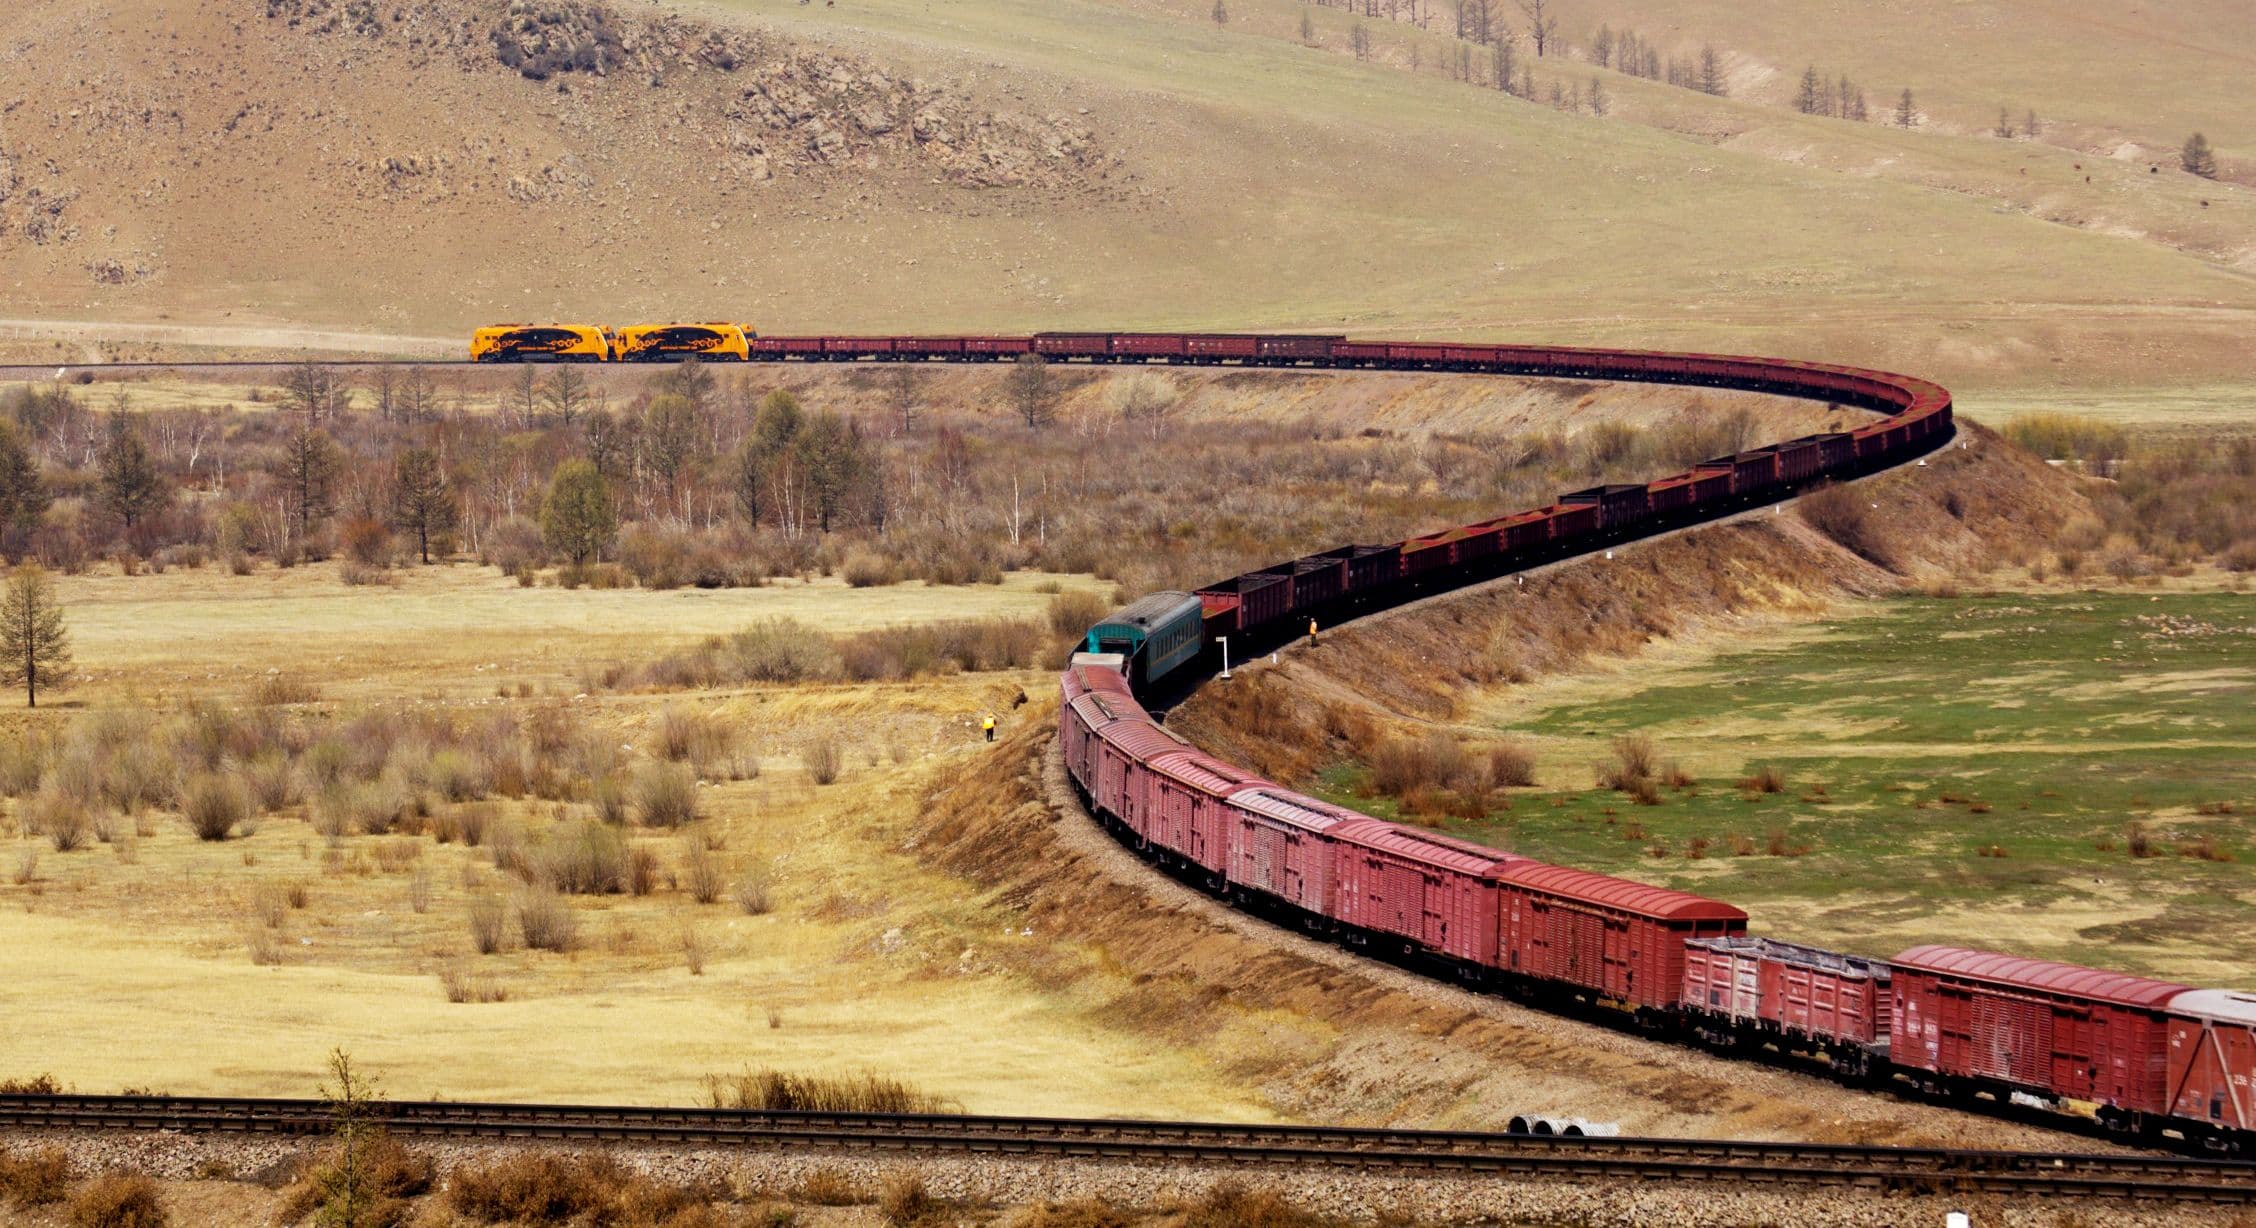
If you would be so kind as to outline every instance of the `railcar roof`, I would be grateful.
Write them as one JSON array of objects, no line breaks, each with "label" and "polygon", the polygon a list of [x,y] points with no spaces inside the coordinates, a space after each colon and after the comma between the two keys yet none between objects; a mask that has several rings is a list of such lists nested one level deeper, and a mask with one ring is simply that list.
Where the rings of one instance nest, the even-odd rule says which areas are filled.
[{"label": "railcar roof", "polygon": [[1738,935],[1692,940],[1688,945],[1799,966],[1827,970],[1845,975],[1887,978],[1891,970],[1888,961],[1843,953],[1759,936]]},{"label": "railcar roof", "polygon": [[1507,868],[1501,876],[1507,882],[1578,901],[1597,904],[1657,919],[1681,921],[1715,920],[1744,921],[1748,915],[1736,906],[1703,897],[1592,872],[1531,861],[1521,861]]},{"label": "railcar roof", "polygon": [[1178,749],[1146,761],[1146,767],[1188,786],[1216,796],[1230,795],[1235,791],[1268,783],[1244,770],[1195,749]]},{"label": "railcar roof", "polygon": [[2180,994],[2169,1001],[2168,1008],[2170,1013],[2247,1026],[2256,1026],[2256,993],[2210,989],[2197,989]]},{"label": "railcar roof", "polygon": [[1271,785],[1234,792],[1229,799],[1231,806],[1312,831],[1327,831],[1344,822],[1363,817],[1353,812]]},{"label": "railcar roof", "polygon": [[1101,627],[1109,625],[1128,625],[1147,631],[1153,627],[1187,615],[1187,609],[1199,607],[1197,599],[1190,594],[1178,591],[1163,591],[1146,595],[1102,619],[1097,625]]},{"label": "railcar roof", "polygon": [[1913,948],[1896,956],[1893,962],[1900,967],[2142,1009],[2159,1008],[2191,987],[2104,970],[1957,947],[1927,945]]},{"label": "railcar roof", "polygon": [[1472,843],[1363,816],[1356,816],[1359,821],[1342,823],[1332,829],[1330,835],[1344,845],[1366,847],[1391,853],[1404,858],[1472,875],[1488,876],[1504,865],[1523,860],[1511,854]]}]

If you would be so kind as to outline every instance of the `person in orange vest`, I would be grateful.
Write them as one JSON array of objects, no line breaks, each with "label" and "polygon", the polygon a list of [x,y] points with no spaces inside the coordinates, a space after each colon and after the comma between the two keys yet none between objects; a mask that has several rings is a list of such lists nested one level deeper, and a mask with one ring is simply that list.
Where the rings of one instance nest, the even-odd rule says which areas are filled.
[{"label": "person in orange vest", "polygon": [[1311,647],[1318,645],[1318,626],[1315,618],[1311,617],[1309,621],[1308,630],[1308,640]]},{"label": "person in orange vest", "polygon": [[983,716],[981,726],[987,742],[992,743],[995,738],[996,721],[991,712]]}]

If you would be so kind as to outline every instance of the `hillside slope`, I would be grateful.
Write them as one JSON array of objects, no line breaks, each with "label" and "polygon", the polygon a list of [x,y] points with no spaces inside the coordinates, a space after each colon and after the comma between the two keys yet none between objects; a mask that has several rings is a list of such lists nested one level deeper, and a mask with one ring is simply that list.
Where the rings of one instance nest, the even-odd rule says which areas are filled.
[{"label": "hillside slope", "polygon": [[[837,7],[754,0],[625,17],[580,0],[511,8],[501,0],[426,0],[389,9],[316,0],[134,0],[100,9],[36,0],[0,18],[12,72],[0,110],[0,273],[22,318],[215,326],[294,324],[445,338],[491,318],[728,315],[793,329],[1115,325],[1322,326],[1361,332],[1457,332],[1794,352],[1902,366],[1995,385],[2246,379],[2256,282],[2179,248],[2051,223],[1966,192],[1794,164],[1638,124],[1573,116],[1459,84],[1097,2],[854,0]],[[1915,137],[1864,130],[1874,160]]]}]

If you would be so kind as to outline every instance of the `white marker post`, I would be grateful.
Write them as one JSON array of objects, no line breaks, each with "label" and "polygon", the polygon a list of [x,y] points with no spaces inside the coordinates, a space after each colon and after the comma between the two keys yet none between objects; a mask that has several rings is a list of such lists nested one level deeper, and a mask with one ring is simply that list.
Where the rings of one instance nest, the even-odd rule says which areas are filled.
[{"label": "white marker post", "polygon": [[1231,672],[1229,667],[1228,648],[1228,637],[1217,637],[1222,652],[1222,668],[1218,678],[1227,682],[1231,677]]}]

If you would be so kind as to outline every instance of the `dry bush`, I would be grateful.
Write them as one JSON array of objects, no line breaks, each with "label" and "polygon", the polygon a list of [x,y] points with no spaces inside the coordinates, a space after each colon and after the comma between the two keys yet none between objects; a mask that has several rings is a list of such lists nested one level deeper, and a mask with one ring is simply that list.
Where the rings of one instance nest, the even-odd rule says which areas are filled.
[{"label": "dry bush", "polygon": [[1657,751],[1651,738],[1641,733],[1616,737],[1612,743],[1612,752],[1615,760],[1614,769],[1617,776],[1624,779],[1647,778],[1655,775],[1657,763]]},{"label": "dry bush", "polygon": [[816,1206],[846,1206],[859,1204],[867,1200],[861,1188],[843,1172],[830,1166],[823,1166],[815,1169],[794,1186],[791,1192],[795,1201]]},{"label": "dry bush", "polygon": [[931,1194],[920,1174],[912,1170],[890,1174],[882,1187],[877,1204],[880,1216],[895,1228],[911,1228],[941,1218],[949,1212],[949,1204]]},{"label": "dry bush", "polygon": [[1899,550],[1862,494],[1846,486],[1828,485],[1802,497],[1796,505],[1801,518],[1819,532],[1856,555],[1890,571],[1899,570]]},{"label": "dry bush", "polygon": [[[48,1147],[28,1152],[0,1151],[0,1194],[16,1207],[32,1207],[58,1202],[67,1195],[73,1176],[73,1166],[67,1154],[61,1148]],[[50,1079],[46,1087],[29,1087],[29,1092],[52,1094],[55,1090]]]},{"label": "dry bush", "polygon": [[1470,760],[1461,744],[1446,735],[1437,732],[1413,739],[1388,739],[1373,749],[1366,758],[1368,783],[1378,794],[1401,797],[1420,789],[1439,790],[1464,777]]},{"label": "dry bush", "polygon": [[1739,789],[1748,793],[1775,794],[1785,792],[1787,780],[1782,768],[1775,765],[1760,765],[1750,767],[1737,783]]},{"label": "dry bush", "polygon": [[372,851],[377,865],[381,871],[390,874],[400,873],[415,863],[422,856],[422,845],[411,839],[400,838],[378,842]]},{"label": "dry bush", "polygon": [[45,837],[57,852],[68,853],[84,847],[94,836],[94,825],[83,802],[60,789],[43,789],[31,802],[27,815],[28,829]]},{"label": "dry bush", "polygon": [[312,683],[286,673],[274,672],[266,675],[255,685],[249,698],[252,704],[259,707],[291,706],[315,703],[321,699],[319,690]]},{"label": "dry bush", "polygon": [[1787,854],[1788,847],[1785,829],[1773,828],[1767,833],[1765,843],[1765,852],[1771,856],[1783,856]]},{"label": "dry bush", "polygon": [[1651,776],[1638,776],[1624,781],[1617,787],[1639,805],[1656,806],[1662,804],[1658,784]]},{"label": "dry bush", "polygon": [[1130,1228],[1136,1222],[1134,1217],[1117,1204],[1094,1198],[1086,1198],[1062,1202],[1044,1202],[1026,1208],[1016,1223],[1016,1228]]},{"label": "dry bush", "polygon": [[688,1225],[709,1222],[695,1217],[695,1209],[727,1196],[719,1186],[684,1186],[656,1181],[631,1171],[607,1153],[527,1152],[454,1168],[447,1184],[447,1204],[457,1214],[475,1222],[494,1224]]},{"label": "dry bush", "polygon": [[849,554],[839,570],[840,577],[852,588],[861,588],[887,586],[898,582],[901,576],[892,561],[884,556],[870,551],[858,550]]},{"label": "dry bush", "polygon": [[764,915],[772,910],[772,903],[769,879],[765,869],[755,866],[739,879],[734,888],[733,898],[742,912],[752,916]]},{"label": "dry bush", "polygon": [[[321,1212],[315,1222],[326,1228],[400,1228],[416,1221],[413,1200],[430,1192],[436,1186],[436,1165],[430,1156],[406,1147],[388,1134],[365,1132],[350,1142],[331,1149],[303,1172],[284,1199],[278,1219],[283,1223],[299,1223]],[[357,1214],[346,1215],[348,1202]]]},{"label": "dry bush", "polygon": [[1337,1222],[1292,1203],[1276,1190],[1265,1187],[1248,1188],[1233,1180],[1225,1180],[1214,1185],[1196,1199],[1176,1205],[1173,1209],[1175,1223],[1181,1228],[1319,1228]]},{"label": "dry bush", "polygon": [[835,782],[841,774],[844,764],[844,750],[836,736],[827,730],[817,734],[801,747],[800,756],[804,767],[815,784],[825,786]]},{"label": "dry bush", "polygon": [[2158,851],[2154,846],[2152,839],[2142,824],[2135,822],[2129,825],[2126,835],[2126,847],[2130,856],[2135,859],[2147,859],[2158,855]]},{"label": "dry bush", "polygon": [[430,788],[447,801],[457,803],[475,801],[487,797],[493,786],[491,766],[470,752],[457,749],[445,749],[432,754],[425,777]]},{"label": "dry bush", "polygon": [[651,763],[636,778],[636,807],[640,820],[645,826],[657,828],[678,828],[696,820],[699,813],[698,783],[694,771],[684,764]]},{"label": "dry bush", "polygon": [[507,1001],[507,991],[495,976],[489,973],[472,970],[450,964],[441,970],[438,975],[446,1001],[457,1004],[487,1004]]},{"label": "dry bush", "polygon": [[1660,778],[1670,789],[1681,792],[1696,785],[1696,779],[1675,760],[1669,760],[1662,764],[1660,771]]},{"label": "dry bush", "polygon": [[0,743],[0,793],[11,798],[26,797],[38,789],[45,775],[52,748],[42,739],[28,734],[13,736]]},{"label": "dry bush", "polygon": [[260,757],[247,766],[246,773],[248,783],[257,806],[262,812],[275,813],[295,805],[303,799],[301,779],[294,763],[280,753],[274,752]]},{"label": "dry bush", "polygon": [[133,815],[148,807],[161,807],[175,799],[177,768],[161,750],[145,738],[117,748],[110,756],[103,775],[102,796],[108,804],[124,814]]},{"label": "dry bush", "polygon": [[428,867],[418,865],[410,877],[408,885],[408,896],[411,909],[415,914],[423,914],[428,912],[434,894],[434,879]]},{"label": "dry bush", "polygon": [[253,915],[268,928],[280,928],[286,921],[289,908],[285,892],[279,884],[269,884],[259,888],[253,895]]},{"label": "dry bush", "polygon": [[713,643],[712,647],[725,671],[725,680],[756,683],[792,683],[826,679],[836,675],[839,660],[829,636],[818,629],[793,619],[775,618],[762,621]]},{"label": "dry bush", "polygon": [[554,891],[541,888],[530,888],[519,895],[516,908],[519,929],[528,948],[562,953],[572,951],[577,939],[576,916],[567,899]]},{"label": "dry bush", "polygon": [[1051,630],[1058,635],[1078,639],[1109,612],[1108,603],[1098,594],[1086,590],[1057,594],[1046,606],[1046,616]]},{"label": "dry bush", "polygon": [[38,880],[39,853],[34,849],[24,851],[18,859],[17,867],[12,876],[13,883],[20,886],[32,884]]},{"label": "dry bush", "polygon": [[1685,855],[1688,860],[1697,860],[1704,859],[1713,842],[1708,837],[1694,837],[1687,841]]},{"label": "dry bush", "polygon": [[183,792],[182,813],[190,828],[200,840],[217,842],[227,840],[251,815],[251,793],[236,775],[205,772],[192,777]]},{"label": "dry bush", "polygon": [[650,895],[656,888],[660,871],[660,862],[655,852],[639,845],[630,850],[627,866],[627,889],[633,896],[642,897]]},{"label": "dry bush", "polygon": [[254,965],[265,967],[276,966],[283,962],[285,948],[281,938],[275,930],[254,923],[245,930],[245,942],[246,952]]},{"label": "dry bush", "polygon": [[539,884],[567,894],[614,894],[627,889],[628,860],[624,842],[617,831],[589,818],[551,833],[533,862]]},{"label": "dry bush", "polygon": [[702,976],[705,967],[707,952],[703,936],[693,922],[685,919],[679,932],[679,945],[684,957],[686,968],[692,976]]},{"label": "dry bush", "polygon": [[1491,748],[1489,755],[1489,777],[1497,787],[1530,787],[1536,784],[1534,755],[1523,747],[1512,744],[1501,744]]},{"label": "dry bush", "polygon": [[633,803],[628,783],[624,775],[614,772],[595,776],[590,787],[589,801],[598,819],[604,823],[616,826],[625,824],[632,815]]},{"label": "dry bush", "polygon": [[843,1076],[797,1075],[764,1068],[730,1076],[712,1076],[707,1078],[707,1101],[713,1108],[773,1111],[805,1111],[835,1113],[961,1113],[961,1106],[950,1100],[921,1092],[899,1079],[869,1071]]},{"label": "dry bush", "polygon": [[109,1173],[96,1178],[80,1190],[70,1201],[66,1219],[71,1228],[167,1228],[170,1222],[157,1183],[145,1175]]},{"label": "dry bush", "polygon": [[702,833],[692,831],[683,837],[683,853],[680,869],[682,887],[698,904],[709,904],[718,900],[726,887],[725,867]]},{"label": "dry bush", "polygon": [[481,954],[490,955],[504,950],[507,940],[507,912],[501,900],[493,895],[482,895],[470,899],[467,911],[467,922],[475,949]]},{"label": "dry bush", "polygon": [[500,812],[495,804],[482,802],[458,806],[449,812],[446,830],[468,848],[482,847]]},{"label": "dry bush", "polygon": [[2229,862],[2233,860],[2231,853],[2221,848],[2213,835],[2204,834],[2190,840],[2182,841],[2177,846],[2178,856],[2210,862]]}]

